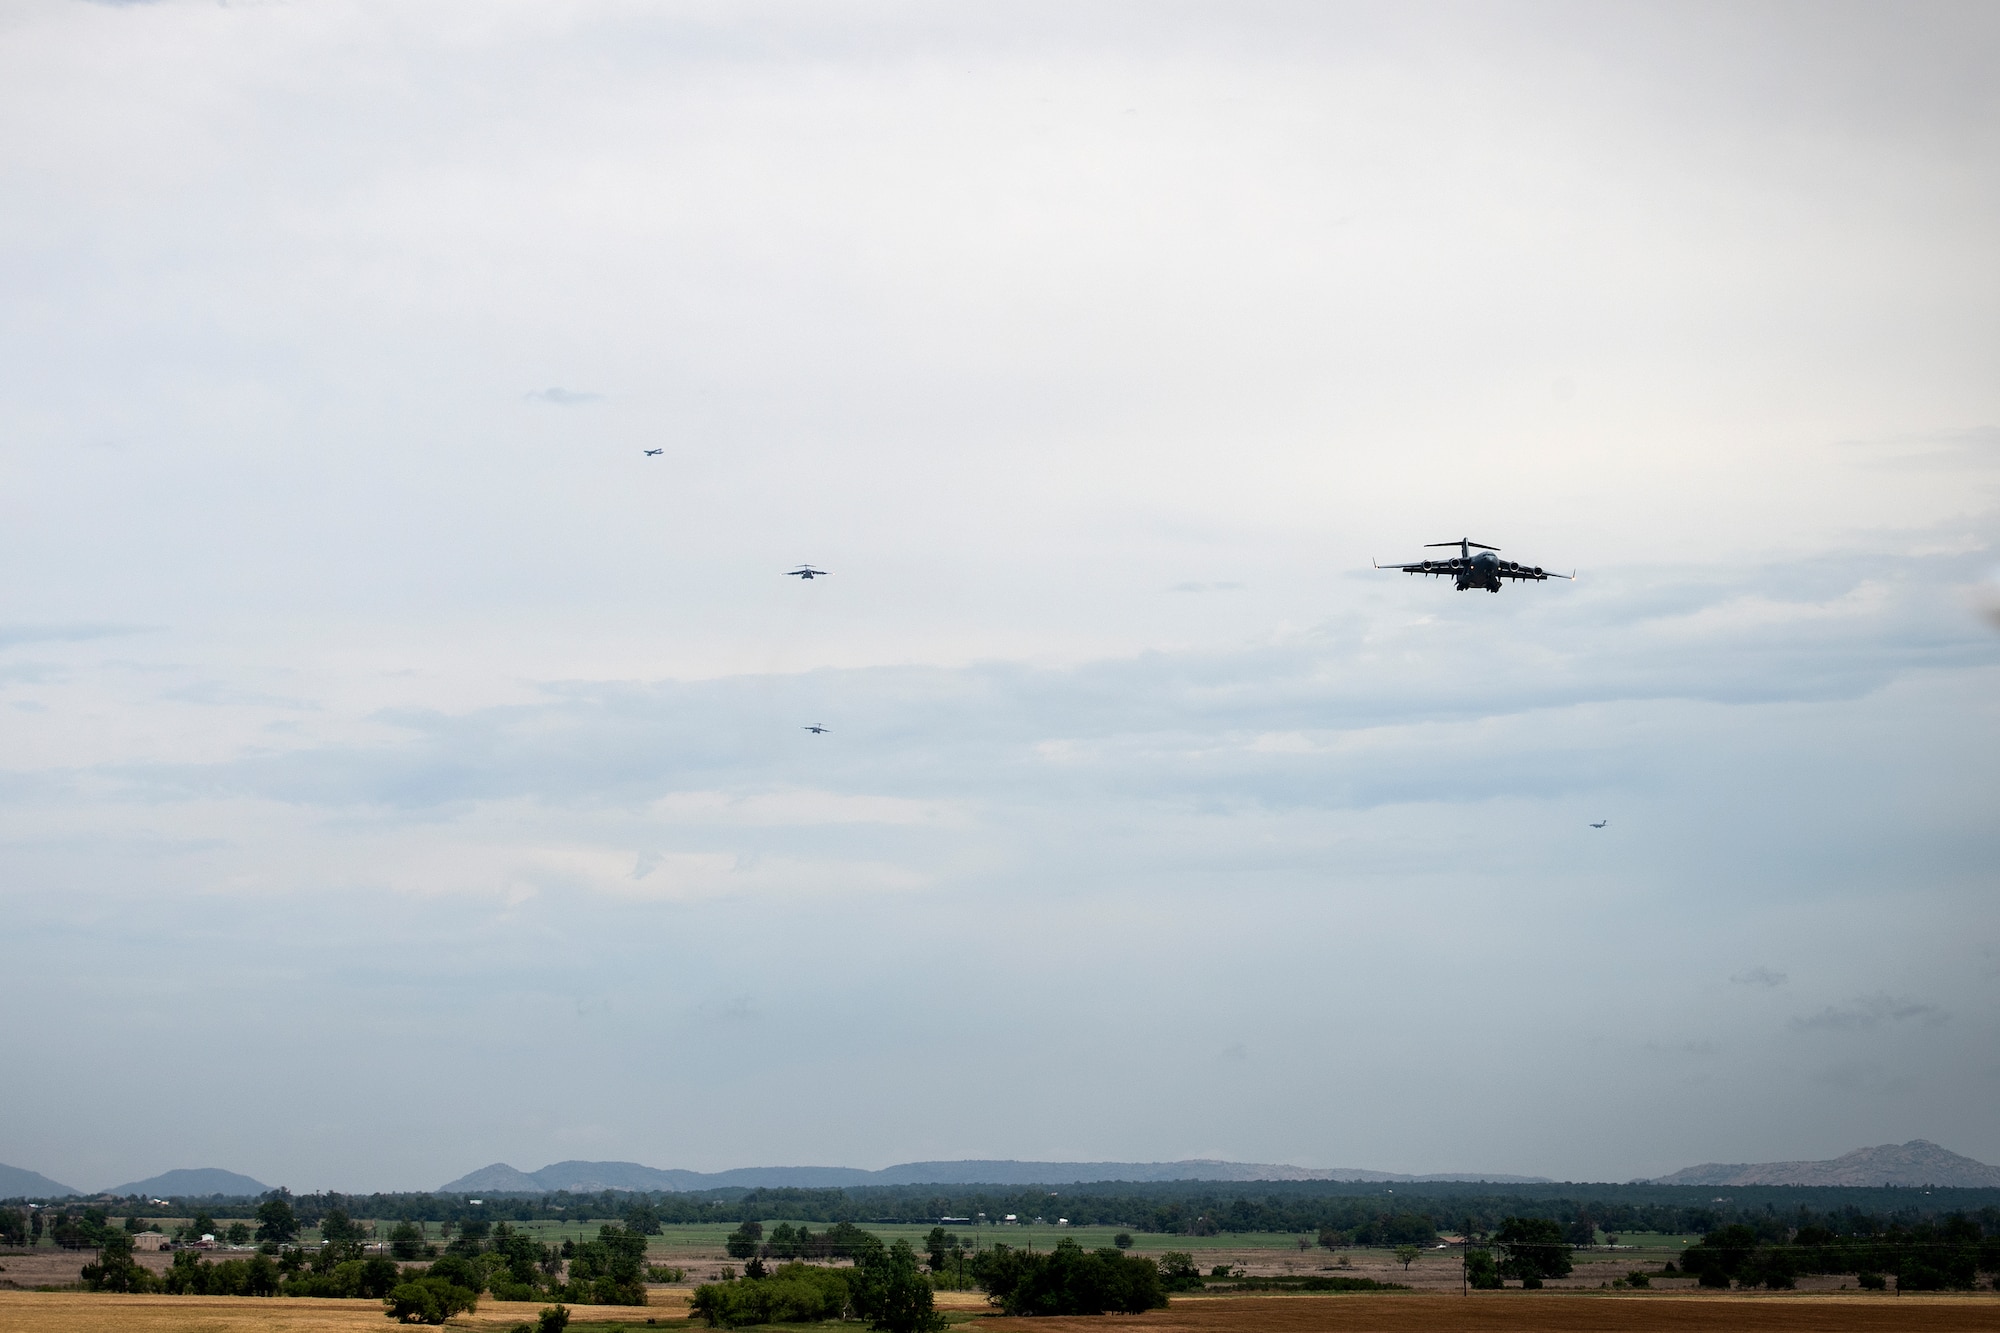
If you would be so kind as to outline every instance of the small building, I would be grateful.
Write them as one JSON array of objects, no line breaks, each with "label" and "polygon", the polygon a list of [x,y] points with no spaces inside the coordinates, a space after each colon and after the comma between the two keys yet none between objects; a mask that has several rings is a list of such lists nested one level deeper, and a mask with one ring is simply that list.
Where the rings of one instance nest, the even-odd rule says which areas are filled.
[{"label": "small building", "polygon": [[134,1251],[160,1251],[169,1248],[169,1238],[165,1233],[157,1231],[141,1231],[132,1236]]}]

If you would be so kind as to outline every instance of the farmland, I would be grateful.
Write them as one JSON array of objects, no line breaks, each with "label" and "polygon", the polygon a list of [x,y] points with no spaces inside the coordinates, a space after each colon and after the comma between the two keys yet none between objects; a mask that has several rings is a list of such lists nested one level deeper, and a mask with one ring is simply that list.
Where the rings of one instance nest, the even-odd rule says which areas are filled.
[{"label": "farmland", "polygon": [[[1023,1319],[976,1317],[979,1333],[1816,1333],[2000,1333],[2000,1300],[1989,1296],[1666,1294],[1569,1294],[1501,1292],[1474,1295],[1230,1296],[1176,1297],[1168,1309],[1137,1316]],[[0,1333],[379,1333],[389,1327],[377,1302],[331,1300],[130,1296],[68,1292],[0,1291]],[[656,1290],[648,1307],[580,1309],[571,1333],[604,1333],[686,1325],[686,1302],[680,1295]],[[487,1300],[446,1327],[469,1333],[501,1333],[535,1317],[537,1306]],[[960,1329],[982,1303],[970,1294],[941,1293],[939,1303]],[[859,1333],[861,1324],[838,1326]]]}]

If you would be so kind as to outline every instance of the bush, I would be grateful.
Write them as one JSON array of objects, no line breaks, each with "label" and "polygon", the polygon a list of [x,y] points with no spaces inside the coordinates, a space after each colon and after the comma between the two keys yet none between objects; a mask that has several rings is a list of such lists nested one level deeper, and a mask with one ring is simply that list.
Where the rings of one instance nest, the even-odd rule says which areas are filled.
[{"label": "bush", "polygon": [[1887,1283],[1886,1278],[1880,1274],[1869,1272],[1862,1272],[1857,1275],[1858,1286],[1866,1290],[1886,1290]]},{"label": "bush", "polygon": [[536,1327],[536,1333],[564,1333],[570,1318],[570,1313],[566,1307],[559,1304],[540,1311]]},{"label": "bush", "polygon": [[476,1293],[445,1278],[427,1274],[398,1284],[384,1299],[388,1317],[402,1323],[440,1325],[457,1313],[470,1311],[476,1308]]},{"label": "bush", "polygon": [[1114,1245],[1121,1250],[1128,1250],[1134,1245],[1134,1239],[1130,1233],[1121,1231],[1114,1236]]},{"label": "bush", "polygon": [[1634,1270],[1627,1273],[1626,1281],[1630,1287],[1642,1289],[1650,1288],[1650,1275],[1642,1271]]}]

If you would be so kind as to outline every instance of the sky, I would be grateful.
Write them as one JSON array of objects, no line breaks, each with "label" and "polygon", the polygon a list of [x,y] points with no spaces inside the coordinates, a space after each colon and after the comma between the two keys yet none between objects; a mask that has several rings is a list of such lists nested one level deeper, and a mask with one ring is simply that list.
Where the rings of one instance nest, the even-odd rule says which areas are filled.
[{"label": "sky", "polygon": [[[2000,11],[1988,4],[528,3],[524,0],[12,0],[0,20],[0,976],[0,1159],[84,1189],[209,1164],[300,1189],[428,1189],[491,1161],[622,1160],[689,1169],[976,1158],[1254,1161],[1623,1181],[1700,1162],[1814,1158],[1917,1137],[2000,1162],[2000,250]],[[1370,568],[1463,536],[1576,578],[1484,593]]]}]

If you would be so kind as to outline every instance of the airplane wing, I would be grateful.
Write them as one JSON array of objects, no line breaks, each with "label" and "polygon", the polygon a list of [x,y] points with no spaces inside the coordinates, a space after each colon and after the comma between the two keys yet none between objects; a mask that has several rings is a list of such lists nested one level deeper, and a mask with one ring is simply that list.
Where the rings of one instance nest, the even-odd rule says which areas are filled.
[{"label": "airplane wing", "polygon": [[1567,575],[1545,570],[1540,567],[1522,565],[1516,562],[1502,561],[1499,567],[1494,571],[1499,577],[1532,581],[1542,581],[1550,578],[1573,579],[1575,574]]},{"label": "airplane wing", "polygon": [[1376,569],[1436,575],[1448,575],[1456,573],[1461,562],[1457,556],[1449,559],[1430,560],[1405,564],[1373,565]]}]

